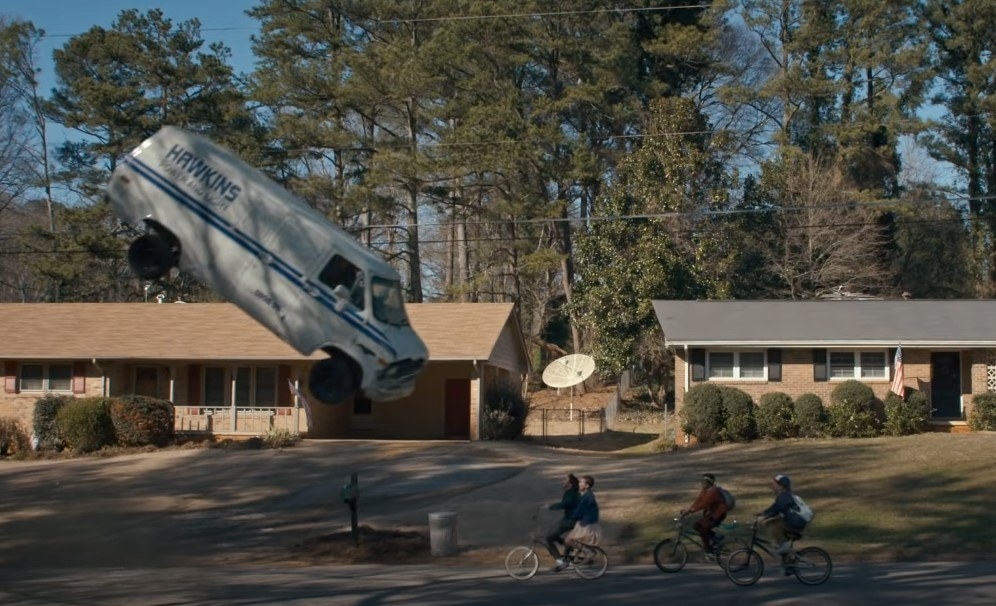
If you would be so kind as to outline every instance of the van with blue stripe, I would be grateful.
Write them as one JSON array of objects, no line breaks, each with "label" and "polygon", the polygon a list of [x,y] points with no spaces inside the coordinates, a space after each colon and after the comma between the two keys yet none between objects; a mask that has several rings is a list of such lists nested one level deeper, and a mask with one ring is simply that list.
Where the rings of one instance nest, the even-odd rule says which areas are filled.
[{"label": "van with blue stripe", "polygon": [[374,401],[394,400],[410,394],[429,352],[409,323],[399,274],[392,266],[301,200],[226,149],[201,136],[167,125],[142,143],[116,167],[108,187],[108,200],[119,218],[142,233],[129,246],[128,259],[132,270],[143,280],[159,279],[175,267],[191,274],[243,310],[305,356],[321,349],[329,355],[309,370],[308,390],[323,403],[340,403],[360,391]]}]

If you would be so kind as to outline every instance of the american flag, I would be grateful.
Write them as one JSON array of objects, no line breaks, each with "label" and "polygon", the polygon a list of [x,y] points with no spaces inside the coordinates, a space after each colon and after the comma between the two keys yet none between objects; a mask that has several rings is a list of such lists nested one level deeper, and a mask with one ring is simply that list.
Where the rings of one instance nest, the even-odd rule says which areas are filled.
[{"label": "american flag", "polygon": [[901,345],[896,350],[894,361],[894,376],[890,387],[890,391],[896,394],[901,398],[903,398],[905,393],[904,378],[904,369],[903,365]]},{"label": "american flag", "polygon": [[288,379],[288,384],[291,392],[299,401],[305,410],[308,430],[310,430],[312,426],[312,417],[310,404],[294,383]]}]

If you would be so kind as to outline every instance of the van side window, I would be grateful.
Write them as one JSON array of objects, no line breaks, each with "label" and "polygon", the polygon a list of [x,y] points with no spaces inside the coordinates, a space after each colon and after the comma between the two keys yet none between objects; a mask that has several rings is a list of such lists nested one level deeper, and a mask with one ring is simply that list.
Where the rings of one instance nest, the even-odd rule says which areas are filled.
[{"label": "van side window", "polygon": [[319,280],[331,289],[335,289],[340,284],[350,291],[350,301],[359,309],[364,309],[365,305],[364,290],[364,277],[362,271],[349,261],[340,255],[334,255],[320,273]]}]

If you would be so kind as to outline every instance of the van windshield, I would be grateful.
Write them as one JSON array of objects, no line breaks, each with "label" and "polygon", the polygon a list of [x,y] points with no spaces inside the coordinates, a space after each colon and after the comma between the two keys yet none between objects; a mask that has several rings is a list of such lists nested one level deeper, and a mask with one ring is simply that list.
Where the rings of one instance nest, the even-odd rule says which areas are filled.
[{"label": "van windshield", "polygon": [[401,326],[407,326],[409,322],[405,311],[400,281],[377,277],[372,277],[371,284],[373,313],[376,319],[390,325]]}]

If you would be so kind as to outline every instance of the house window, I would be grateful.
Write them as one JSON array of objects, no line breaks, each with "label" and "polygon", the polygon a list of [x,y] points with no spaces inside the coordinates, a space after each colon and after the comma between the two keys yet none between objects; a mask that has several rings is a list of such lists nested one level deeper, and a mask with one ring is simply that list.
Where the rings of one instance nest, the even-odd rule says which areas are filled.
[{"label": "house window", "polygon": [[[229,369],[225,367],[205,367],[205,381],[204,401],[207,406],[222,406],[231,404],[230,397],[234,389],[235,405],[243,407],[272,407],[277,405],[277,368],[273,366],[242,366]],[[231,385],[229,377],[235,379]]]},{"label": "house window", "polygon": [[370,415],[372,412],[372,401],[367,397],[360,395],[354,396],[353,415]]},{"label": "house window", "polygon": [[713,379],[766,379],[766,356],[764,351],[744,351],[740,352],[708,352],[708,378]]},{"label": "house window", "polygon": [[834,379],[862,379],[885,380],[889,379],[888,358],[885,351],[830,351],[829,356],[829,378]]},{"label": "house window", "polygon": [[72,392],[72,364],[20,364],[20,391],[37,391]]},{"label": "house window", "polygon": [[224,406],[228,404],[225,397],[226,393],[226,369],[222,367],[213,366],[204,368],[204,382],[203,401],[206,406]]}]

